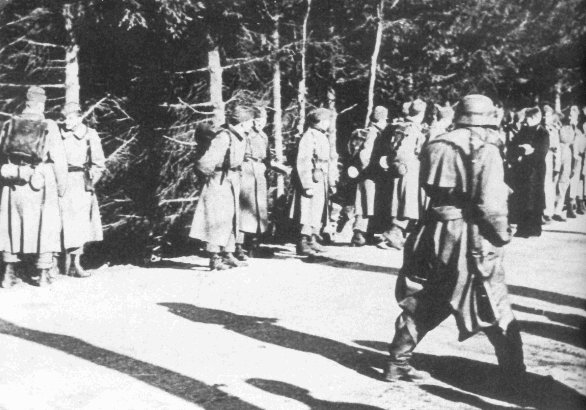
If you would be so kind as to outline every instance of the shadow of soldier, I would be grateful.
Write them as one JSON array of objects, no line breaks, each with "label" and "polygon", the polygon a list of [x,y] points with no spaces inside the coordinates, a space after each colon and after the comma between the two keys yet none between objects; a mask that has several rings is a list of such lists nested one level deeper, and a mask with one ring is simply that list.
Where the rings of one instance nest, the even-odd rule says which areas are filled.
[{"label": "shadow of soldier", "polygon": [[305,404],[312,410],[383,410],[382,408],[364,404],[355,403],[335,402],[317,399],[312,396],[309,391],[300,387],[279,381],[272,380],[258,379],[257,378],[246,380],[249,384],[267,392],[293,399]]},{"label": "shadow of soldier", "polygon": [[0,334],[8,335],[49,347],[116,371],[134,378],[140,381],[209,410],[222,410],[226,409],[243,410],[254,410],[259,408],[225,392],[217,388],[168,369],[145,362],[96,346],[74,337],[41,331],[19,326],[8,321],[0,319]]},{"label": "shadow of soldier", "polygon": [[[462,390],[482,396],[517,404],[525,406],[529,405],[539,409],[582,409],[586,404],[586,397],[573,389],[552,378],[531,373],[527,373],[527,390],[522,394],[513,395],[503,392],[502,377],[498,365],[455,356],[438,356],[420,353],[415,353],[412,362],[415,368],[429,372],[433,378]],[[388,344],[382,342],[368,341],[354,341],[360,345],[381,351],[387,349]],[[420,386],[425,390],[433,394],[438,393],[448,399],[455,396],[454,393],[439,389]]]},{"label": "shadow of soldier", "polygon": [[336,362],[365,376],[377,379],[381,379],[382,369],[386,359],[382,354],[358,347],[353,347],[337,341],[326,338],[288,329],[277,324],[277,319],[242,315],[220,310],[198,307],[190,304],[174,303],[159,303],[172,313],[194,322],[221,325],[226,329],[260,341],[304,352],[316,354]]}]

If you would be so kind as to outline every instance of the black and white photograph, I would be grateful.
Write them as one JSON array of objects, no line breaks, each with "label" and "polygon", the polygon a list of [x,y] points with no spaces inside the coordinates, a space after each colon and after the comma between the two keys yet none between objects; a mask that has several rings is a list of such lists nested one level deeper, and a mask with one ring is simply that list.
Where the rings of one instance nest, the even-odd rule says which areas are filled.
[{"label": "black and white photograph", "polygon": [[586,1],[575,0],[0,0],[0,410],[251,410],[586,409]]}]

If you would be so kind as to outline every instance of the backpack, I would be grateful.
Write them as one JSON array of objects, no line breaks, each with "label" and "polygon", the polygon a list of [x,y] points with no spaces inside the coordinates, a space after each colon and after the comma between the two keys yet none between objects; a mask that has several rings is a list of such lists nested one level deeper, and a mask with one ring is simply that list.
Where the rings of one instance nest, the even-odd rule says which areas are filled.
[{"label": "backpack", "polygon": [[36,165],[42,162],[44,155],[47,131],[47,123],[43,120],[38,120],[15,117],[13,117],[9,122],[5,123],[3,131],[4,137],[1,148],[1,152],[8,157],[10,161],[15,160],[19,160],[31,165]]}]

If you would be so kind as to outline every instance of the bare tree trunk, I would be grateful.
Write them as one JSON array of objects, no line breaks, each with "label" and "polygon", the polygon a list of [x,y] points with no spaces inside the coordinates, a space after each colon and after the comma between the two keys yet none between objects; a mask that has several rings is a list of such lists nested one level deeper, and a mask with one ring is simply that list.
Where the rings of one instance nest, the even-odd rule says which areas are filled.
[{"label": "bare tree trunk", "polygon": [[[282,164],[283,158],[282,108],[281,83],[281,72],[279,56],[280,41],[279,28],[279,16],[277,14],[272,35],[272,41],[274,50],[273,71],[273,102],[274,116],[273,120],[275,151],[275,159]],[[284,195],[284,177],[280,173],[277,177],[277,197]]]},{"label": "bare tree trunk", "polygon": [[561,113],[561,99],[562,89],[562,85],[561,81],[558,81],[555,86],[555,108],[554,108],[556,112]]},{"label": "bare tree trunk", "polygon": [[307,7],[303,22],[302,29],[301,56],[301,79],[299,83],[298,94],[299,118],[297,130],[299,135],[303,133],[305,125],[306,109],[306,95],[307,91],[306,86],[306,65],[307,43],[307,29],[311,6],[311,0],[307,0]]},{"label": "bare tree trunk", "polygon": [[208,52],[208,68],[210,75],[210,86],[209,84],[210,101],[213,107],[213,120],[214,126],[219,127],[225,123],[225,116],[223,96],[223,81],[222,77],[223,71],[223,67],[221,66],[219,46],[208,36],[208,40],[210,41],[210,48]]},{"label": "bare tree trunk", "polygon": [[80,90],[79,67],[79,62],[78,58],[79,54],[79,49],[73,27],[74,27],[74,21],[79,15],[80,9],[82,6],[75,7],[72,3],[68,3],[63,6],[63,15],[65,23],[65,29],[67,33],[67,40],[65,60],[65,103],[75,103],[80,104]]},{"label": "bare tree trunk", "polygon": [[368,94],[368,104],[365,122],[365,127],[368,126],[369,121],[374,105],[374,89],[376,80],[378,61],[378,57],[382,40],[383,24],[383,16],[384,0],[379,0],[379,3],[377,7],[377,28],[374,49],[371,57],[370,76]]}]

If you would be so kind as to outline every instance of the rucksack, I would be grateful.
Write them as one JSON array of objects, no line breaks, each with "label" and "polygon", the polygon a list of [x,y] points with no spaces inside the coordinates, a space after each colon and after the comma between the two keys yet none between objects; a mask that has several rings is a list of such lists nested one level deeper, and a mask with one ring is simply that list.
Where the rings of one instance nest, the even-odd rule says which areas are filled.
[{"label": "rucksack", "polygon": [[4,137],[1,148],[2,154],[8,156],[9,160],[20,160],[32,165],[38,164],[43,161],[47,130],[47,123],[43,120],[27,119],[14,116],[11,120],[5,123],[3,133]]}]

